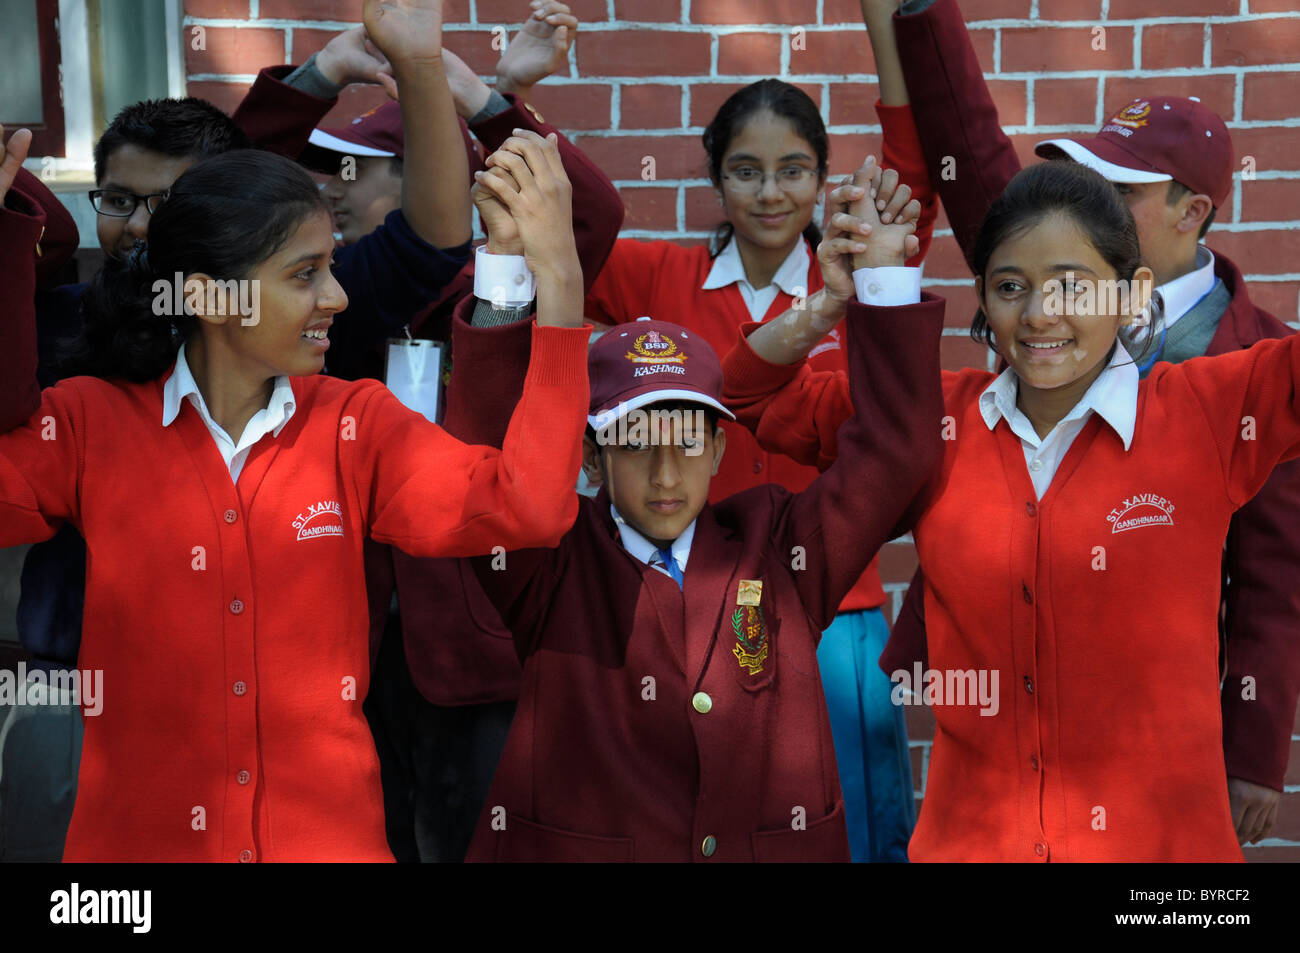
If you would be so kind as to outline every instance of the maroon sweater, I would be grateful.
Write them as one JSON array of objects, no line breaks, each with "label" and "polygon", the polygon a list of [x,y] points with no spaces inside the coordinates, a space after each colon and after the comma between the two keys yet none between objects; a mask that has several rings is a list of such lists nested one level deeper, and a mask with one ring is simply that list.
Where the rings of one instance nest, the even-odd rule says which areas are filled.
[{"label": "maroon sweater", "polygon": [[[699,512],[683,591],[669,577],[635,559],[623,549],[604,494],[581,502],[578,521],[556,549],[510,552],[503,568],[491,558],[472,561],[485,590],[511,628],[525,671],[519,706],[468,860],[848,861],[842,801],[816,653],[822,630],[936,464],[941,447],[935,422],[941,417],[937,352],[943,302],[934,298],[908,308],[850,306],[849,367],[856,416],[840,432],[840,460],[799,494],[770,483],[735,494]],[[753,674],[740,664],[740,631],[752,642],[765,631],[768,656]],[[742,580],[762,582],[760,605],[752,612],[738,605]],[[457,326],[457,348],[470,336],[526,336],[526,326],[484,332]],[[482,381],[484,393],[516,392],[520,368],[513,359],[512,378]],[[697,693],[706,693],[711,704],[701,713]]]},{"label": "maroon sweater", "polygon": [[[1282,790],[1300,684],[1300,589],[1294,581],[1300,577],[1300,460],[1279,465],[1257,495],[1237,511],[1231,522],[1226,543],[1221,613],[1227,655],[1222,698],[1223,738],[1228,775]],[[1001,126],[956,0],[939,0],[922,12],[893,18],[912,107],[932,181],[936,184],[955,235],[969,263],[982,216],[1022,166]],[[1232,298],[1205,353],[1210,356],[1235,352],[1264,339],[1281,338],[1293,332],[1283,322],[1252,304],[1240,270],[1217,251],[1215,272]],[[923,621],[913,598],[899,618],[881,664],[886,671],[911,667],[912,660],[926,656]],[[1241,698],[1244,676],[1255,678],[1257,697],[1251,701]],[[945,157],[954,157],[958,174],[955,180],[939,174]]]}]

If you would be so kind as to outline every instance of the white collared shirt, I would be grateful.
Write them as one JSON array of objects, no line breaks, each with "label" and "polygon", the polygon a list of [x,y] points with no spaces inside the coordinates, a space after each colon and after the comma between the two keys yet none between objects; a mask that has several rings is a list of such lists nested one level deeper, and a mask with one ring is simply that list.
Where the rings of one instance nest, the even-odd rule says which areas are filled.
[{"label": "white collared shirt", "polygon": [[1116,345],[1106,367],[1068,414],[1041,440],[1030,421],[1017,406],[1019,378],[1009,367],[981,393],[979,400],[980,413],[990,430],[994,430],[1000,418],[1005,418],[1014,434],[1020,438],[1028,470],[1039,500],[1046,493],[1062,460],[1094,411],[1100,415],[1122,439],[1126,450],[1130,447],[1135,427],[1139,373],[1126,349]]},{"label": "white collared shirt", "polygon": [[233,482],[237,482],[252,447],[268,434],[277,436],[293,414],[296,407],[289,378],[284,376],[275,377],[273,390],[266,408],[260,410],[250,418],[237,444],[211,416],[186,360],[184,344],[177,354],[175,369],[164,385],[163,426],[169,427],[179,416],[182,400],[188,398],[197,410],[213,438],[229,470]]},{"label": "white collared shirt", "polygon": [[716,257],[702,288],[710,291],[736,283],[753,321],[761,323],[780,291],[795,297],[808,296],[808,275],[811,263],[805,241],[801,237],[773,277],[772,283],[761,289],[755,289],[748,280],[736,241],[732,238]]},{"label": "white collared shirt", "polygon": [[[1204,245],[1197,245],[1196,268],[1189,273],[1155,288],[1155,293],[1160,295],[1163,303],[1163,323],[1166,330],[1173,326],[1175,322],[1188,313],[1207,295],[1213,290],[1217,280],[1214,273],[1215,258],[1211,250]],[[1141,343],[1149,332],[1149,325],[1136,329],[1128,338],[1135,343]]]},{"label": "white collared shirt", "polygon": [[[610,512],[619,532],[622,543],[626,551],[641,562],[650,565],[671,578],[671,574],[660,561],[658,548],[640,532],[626,522],[611,502]],[[689,525],[671,545],[671,553],[684,577],[692,543],[696,520],[692,520]]]},{"label": "white collared shirt", "polygon": [[[807,296],[807,275],[810,262],[805,243],[801,240],[779,268],[771,285],[764,289],[755,290],[747,279],[737,246],[734,239],[719,253],[703,286],[703,290],[717,289],[737,282],[753,321],[761,323],[780,290],[795,297]],[[853,273],[859,300],[866,304],[891,306],[914,303],[920,300],[921,268],[898,266],[859,269]]]},{"label": "white collared shirt", "polygon": [[1170,327],[1180,318],[1192,310],[1215,286],[1214,264],[1215,260],[1212,252],[1205,245],[1197,245],[1197,264],[1194,270],[1155,289],[1162,297],[1164,309],[1164,323],[1166,328]]},{"label": "white collared shirt", "polygon": [[474,296],[502,308],[521,308],[530,304],[536,295],[536,281],[528,267],[524,256],[490,254],[485,243],[475,250],[474,287]]}]

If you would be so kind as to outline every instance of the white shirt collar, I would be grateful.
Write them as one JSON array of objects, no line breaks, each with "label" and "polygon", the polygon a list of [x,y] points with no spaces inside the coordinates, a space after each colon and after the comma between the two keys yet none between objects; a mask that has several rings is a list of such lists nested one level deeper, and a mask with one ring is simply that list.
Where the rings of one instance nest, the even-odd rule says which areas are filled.
[{"label": "white shirt collar", "polygon": [[[807,278],[811,262],[805,241],[801,237],[773,277],[772,283],[785,293],[796,297],[807,294]],[[709,274],[702,286],[703,291],[721,288],[734,283],[742,283],[751,289],[736,242],[733,237],[715,258]]]},{"label": "white shirt collar", "polygon": [[[611,502],[610,512],[619,532],[621,540],[627,552],[643,563],[651,564],[652,559],[658,559],[658,548],[642,534],[624,520]],[[680,570],[684,574],[690,554],[696,520],[692,520],[690,524],[671,545],[671,552]],[[660,570],[668,574],[666,570],[656,565]]]},{"label": "white shirt collar", "polygon": [[178,351],[174,371],[164,384],[162,425],[169,427],[179,416],[182,400],[188,398],[199,413],[236,479],[238,474],[232,462],[236,456],[242,456],[266,434],[277,436],[292,416],[296,407],[290,380],[287,376],[276,377],[267,407],[259,411],[250,419],[237,444],[212,417],[186,360],[184,344]]},{"label": "white shirt collar", "polygon": [[1118,341],[1106,367],[1068,414],[1056,426],[1048,436],[1040,440],[1029,421],[1016,405],[1020,378],[1008,367],[980,394],[979,405],[981,414],[990,431],[994,429],[999,419],[1005,418],[1015,434],[1036,447],[1051,440],[1056,430],[1068,422],[1084,418],[1091,412],[1097,412],[1122,439],[1126,450],[1130,447],[1135,428],[1139,378],[1139,372],[1127,350]]},{"label": "white shirt collar", "polygon": [[1212,291],[1216,282],[1214,267],[1215,260],[1212,252],[1205,245],[1197,245],[1197,264],[1195,270],[1155,288],[1163,300],[1165,326],[1168,327],[1191,310],[1199,301]]}]

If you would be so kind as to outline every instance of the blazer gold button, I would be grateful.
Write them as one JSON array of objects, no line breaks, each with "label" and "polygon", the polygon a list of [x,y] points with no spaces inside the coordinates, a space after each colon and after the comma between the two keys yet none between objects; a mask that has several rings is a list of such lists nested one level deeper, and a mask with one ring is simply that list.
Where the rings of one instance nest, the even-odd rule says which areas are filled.
[{"label": "blazer gold button", "polygon": [[704,857],[710,857],[715,853],[717,841],[713,835],[707,835],[704,839],[701,845],[701,850]]},{"label": "blazer gold button", "polygon": [[692,704],[695,710],[701,714],[708,713],[711,709],[712,705],[712,701],[709,695],[703,692],[696,692],[692,699]]}]

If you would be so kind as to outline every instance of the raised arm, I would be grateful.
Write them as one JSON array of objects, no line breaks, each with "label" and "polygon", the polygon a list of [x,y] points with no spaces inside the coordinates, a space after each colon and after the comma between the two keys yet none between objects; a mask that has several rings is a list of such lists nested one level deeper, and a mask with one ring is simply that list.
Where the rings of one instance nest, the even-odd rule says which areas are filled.
[{"label": "raised arm", "polygon": [[901,180],[911,187],[913,196],[922,206],[916,232],[919,248],[908,260],[908,265],[919,266],[929,248],[938,211],[938,196],[931,184],[911,107],[894,31],[893,16],[897,9],[897,0],[860,0],[864,22],[867,28],[878,78],[880,95],[875,107],[882,126],[882,167],[897,170]]},{"label": "raised arm", "polygon": [[[570,221],[571,196],[555,140],[528,133],[512,138],[489,159],[489,170],[479,175],[479,192],[492,194],[484,217],[491,234],[494,220],[509,218],[515,231],[521,256],[537,285],[537,320],[531,331],[531,356],[525,380],[500,450],[490,446],[464,444],[388,399],[386,389],[375,397],[382,423],[366,427],[376,455],[371,531],[374,538],[419,556],[463,556],[556,545],[571,525],[578,507],[574,489],[588,400],[586,350],[590,329],[581,325],[582,283]],[[472,352],[458,357],[457,374],[476,379]],[[429,525],[439,526],[442,537],[410,535]]]},{"label": "raised arm", "polygon": [[[3,269],[5,313],[0,320],[0,432],[9,431],[27,421],[40,405],[41,397],[36,377],[38,360],[35,319],[35,295],[39,243],[45,229],[45,213],[39,201],[14,186],[32,139],[31,131],[19,128],[9,139],[0,158],[0,265]],[[0,142],[5,130],[0,125]]]},{"label": "raised arm", "polygon": [[969,264],[979,226],[989,207],[1021,167],[1013,146],[1001,129],[997,113],[956,0],[905,0],[893,20],[898,52],[931,183],[937,188],[956,238]]},{"label": "raised arm", "polygon": [[[827,206],[826,238],[817,253],[827,281],[822,291],[810,297],[804,307],[790,310],[763,325],[742,328],[738,344],[723,358],[725,398],[740,423],[754,432],[762,447],[824,470],[839,456],[838,429],[853,412],[847,376],[839,372],[812,372],[804,358],[842,317],[847,303],[857,295],[855,280],[881,264],[878,254],[866,251],[873,227],[848,211],[853,203],[884,202],[885,210],[870,210],[877,228],[886,214],[891,218],[890,228],[903,237],[902,253],[915,254],[914,224],[920,208],[896,174],[882,172],[870,156],[863,167],[831,193]],[[878,277],[908,280],[905,269],[887,268],[877,273]],[[863,280],[860,285],[869,299],[880,282]],[[852,257],[852,275],[835,265]]]},{"label": "raised arm", "polygon": [[[844,597],[928,481],[943,452],[938,425],[943,413],[938,352],[944,308],[941,298],[921,300],[917,270],[903,267],[909,246],[914,244],[914,219],[898,216],[884,224],[871,196],[865,194],[844,212],[833,215],[834,228],[818,249],[818,259],[830,297],[857,297],[849,302],[849,386],[853,411],[839,432],[838,458],[804,491],[794,496],[775,532],[785,551],[805,557],[805,569],[794,574],[806,610],[819,629],[829,625]],[[871,186],[879,190],[879,177],[872,176]]]},{"label": "raised arm", "polygon": [[436,248],[453,248],[471,240],[469,195],[464,186],[470,172],[442,57],[442,0],[364,0],[363,17],[367,35],[390,63],[400,98],[405,148],[401,211],[417,235]]},{"label": "raised arm", "polygon": [[11,136],[0,159],[0,259],[4,268],[5,307],[0,317],[0,548],[51,538],[62,522],[76,518],[80,467],[78,411],[81,405],[72,386],[66,385],[41,392],[37,384],[38,357],[34,299],[38,248],[46,218],[40,201],[15,182],[31,141],[31,133],[23,128]]},{"label": "raised arm", "polygon": [[518,130],[530,131],[544,137],[555,134],[561,160],[572,187],[572,224],[586,289],[591,288],[613,246],[624,218],[623,201],[606,175],[556,128],[548,123],[526,101],[532,88],[566,63],[579,23],[565,4],[552,0],[536,3],[529,17],[507,48],[497,66],[497,87],[489,88],[458,56],[446,49],[443,57],[457,110],[477,139],[490,151],[498,150]]}]

